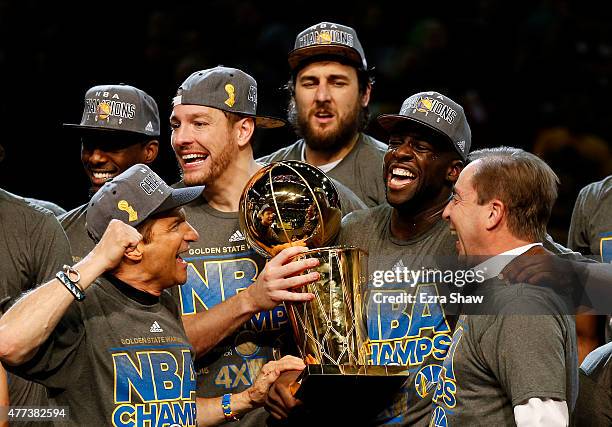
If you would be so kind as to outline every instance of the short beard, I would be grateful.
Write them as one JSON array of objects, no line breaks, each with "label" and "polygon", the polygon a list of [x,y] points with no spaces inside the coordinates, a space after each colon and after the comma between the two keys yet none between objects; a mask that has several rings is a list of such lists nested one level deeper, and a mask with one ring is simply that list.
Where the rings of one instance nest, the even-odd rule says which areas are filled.
[{"label": "short beard", "polygon": [[347,117],[338,121],[338,125],[335,130],[322,134],[314,130],[311,126],[308,120],[307,112],[299,112],[296,106],[295,99],[291,98],[288,108],[288,119],[297,134],[304,139],[305,143],[314,151],[320,151],[332,153],[336,152],[350,144],[356,134],[364,128],[367,121],[367,109],[356,103],[355,108],[351,111]]},{"label": "short beard", "polygon": [[186,176],[179,164],[181,179],[183,181],[184,185],[188,187],[202,185],[213,185],[215,181],[226,171],[232,160],[237,158],[238,154],[238,148],[234,142],[235,141],[228,141],[221,152],[216,156],[216,160],[209,157],[211,160],[211,164],[209,170],[200,171],[197,173],[192,173]]}]

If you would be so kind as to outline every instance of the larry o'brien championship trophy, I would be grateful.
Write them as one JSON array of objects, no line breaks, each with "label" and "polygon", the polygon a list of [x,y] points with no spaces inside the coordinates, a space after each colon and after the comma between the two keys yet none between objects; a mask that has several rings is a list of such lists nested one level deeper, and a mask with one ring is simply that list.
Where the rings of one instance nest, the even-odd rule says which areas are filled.
[{"label": "larry o'brien championship trophy", "polygon": [[356,247],[328,247],[335,239],[340,229],[341,213],[339,197],[333,182],[319,169],[303,162],[287,160],[273,163],[263,168],[250,179],[243,192],[240,203],[240,215],[241,227],[250,245],[264,257],[270,258],[286,247],[297,245],[306,246],[311,249],[295,258],[317,258],[320,265],[305,272],[318,271],[321,279],[294,291],[314,293],[315,299],[306,303],[286,303],[296,343],[307,366],[298,381],[294,394],[306,403],[320,407],[334,399],[337,405],[339,395],[353,403],[364,395],[369,395],[368,402],[372,401],[372,395],[385,395],[383,389],[396,391],[406,379],[406,367],[369,365],[370,354],[363,300],[367,283],[367,261],[365,252]]}]

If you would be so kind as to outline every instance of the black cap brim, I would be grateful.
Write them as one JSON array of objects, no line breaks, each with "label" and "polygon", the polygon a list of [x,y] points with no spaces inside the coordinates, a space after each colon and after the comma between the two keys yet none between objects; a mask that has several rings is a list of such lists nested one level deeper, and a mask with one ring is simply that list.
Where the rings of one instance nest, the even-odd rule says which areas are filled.
[{"label": "black cap brim", "polygon": [[436,128],[427,123],[414,118],[396,114],[385,114],[377,116],[377,121],[382,128],[390,135],[400,123],[405,128],[419,129],[424,127],[434,132],[447,140],[453,149],[458,152],[461,158],[465,160],[466,155],[460,151],[450,137]]},{"label": "black cap brim", "polygon": [[73,124],[63,123],[62,127],[70,132],[79,133],[103,132],[123,134],[136,135],[140,135],[153,138],[159,137],[159,135],[155,135],[149,134],[142,132],[135,132],[130,130],[109,128],[105,127],[93,126],[89,125]]},{"label": "black cap brim", "polygon": [[194,200],[198,198],[202,193],[205,187],[203,186],[196,186],[192,187],[188,187],[180,188],[173,189],[171,193],[158,208],[153,211],[152,214],[155,214],[171,210],[189,203]]},{"label": "black cap brim", "polygon": [[377,116],[377,121],[382,128],[388,133],[391,133],[397,125],[401,123],[408,125],[413,125],[414,128],[425,127],[434,131],[438,134],[448,137],[437,129],[426,123],[415,118],[409,117],[403,115],[391,114],[385,114]]},{"label": "black cap brim", "polygon": [[282,119],[269,116],[258,116],[260,115],[254,117],[256,125],[256,127],[261,128],[278,128],[283,127],[287,125],[286,121]]},{"label": "black cap brim", "polygon": [[315,56],[336,56],[347,59],[359,67],[363,67],[364,65],[361,57],[358,51],[350,47],[339,45],[315,45],[311,46],[295,49],[289,53],[288,57],[289,67],[293,70],[299,66],[303,62]]}]

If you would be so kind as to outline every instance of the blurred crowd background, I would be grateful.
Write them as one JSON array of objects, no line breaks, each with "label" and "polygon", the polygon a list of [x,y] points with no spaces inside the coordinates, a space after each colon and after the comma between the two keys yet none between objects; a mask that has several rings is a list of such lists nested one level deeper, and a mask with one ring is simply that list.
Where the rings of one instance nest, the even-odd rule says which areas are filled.
[{"label": "blurred crowd background", "polygon": [[[396,113],[405,97],[421,90],[438,90],[465,106],[473,134],[473,149],[503,144],[529,149],[547,160],[561,178],[561,190],[550,227],[551,234],[564,244],[575,197],[582,186],[612,173],[612,90],[612,12],[603,2],[539,0],[516,2],[481,0],[464,2],[328,1],[200,1],[68,3],[0,0],[0,121],[5,159],[0,165],[0,187],[20,195],[50,200],[69,210],[87,200],[88,181],[80,164],[80,140],[62,130],[61,123],[79,123],[85,90],[92,85],[123,82],[143,89],[158,101],[162,120],[161,155],[154,166],[168,182],[179,178],[169,139],[170,102],[177,87],[191,72],[221,64],[241,68],[259,81],[259,113],[282,116],[286,115],[287,95],[283,88],[289,75],[287,56],[298,33],[308,26],[325,20],[355,27],[376,78],[371,106],[372,118],[381,113]],[[296,139],[291,129],[258,131],[255,144],[256,155],[264,155]],[[373,122],[367,132],[384,141],[385,135]]]}]

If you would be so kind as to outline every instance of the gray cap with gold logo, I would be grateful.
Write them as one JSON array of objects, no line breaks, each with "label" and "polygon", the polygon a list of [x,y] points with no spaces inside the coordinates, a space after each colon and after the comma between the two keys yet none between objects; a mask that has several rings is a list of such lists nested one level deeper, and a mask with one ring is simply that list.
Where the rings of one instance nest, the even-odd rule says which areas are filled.
[{"label": "gray cap with gold logo", "polygon": [[170,210],[188,203],[199,197],[204,190],[204,186],[198,186],[174,189],[169,186],[154,172],[147,166],[143,164],[135,164],[119,175],[104,184],[96,193],[89,202],[86,215],[86,229],[94,241],[99,241],[113,218],[135,227],[153,215]]},{"label": "gray cap with gold logo", "polygon": [[467,157],[471,144],[471,131],[463,107],[448,97],[433,91],[416,93],[408,98],[402,104],[399,114],[385,114],[378,116],[377,121],[387,132],[392,132],[396,125],[400,123],[411,123],[417,126],[425,126],[447,137],[464,161]]},{"label": "gray cap with gold logo", "polygon": [[64,124],[64,127],[82,131],[122,131],[156,137],[160,135],[160,122],[157,104],[153,98],[143,91],[130,85],[120,84],[118,85],[101,85],[90,88],[85,95],[83,115],[80,124]]},{"label": "gray cap with gold logo", "polygon": [[257,115],[257,84],[254,78],[239,69],[219,66],[213,68],[194,72],[179,87],[173,100],[173,105],[200,105],[218,109],[228,112],[253,117],[257,127],[266,128],[273,128],[285,126],[286,122],[281,119],[267,116]]},{"label": "gray cap with gold logo", "polygon": [[337,56],[348,60],[360,68],[367,69],[367,63],[364,51],[360,42],[354,29],[344,25],[327,22],[323,22],[312,26],[299,33],[295,41],[294,49],[289,53],[288,60],[290,66],[293,71],[299,64],[308,59],[315,56]]}]

